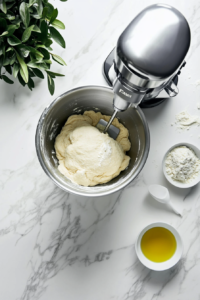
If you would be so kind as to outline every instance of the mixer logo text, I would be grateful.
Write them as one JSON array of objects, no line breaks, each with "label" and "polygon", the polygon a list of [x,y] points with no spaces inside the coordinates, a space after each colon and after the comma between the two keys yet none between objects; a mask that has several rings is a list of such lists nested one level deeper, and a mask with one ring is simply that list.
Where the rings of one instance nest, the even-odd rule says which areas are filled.
[{"label": "mixer logo text", "polygon": [[131,95],[125,92],[124,90],[120,89],[119,92],[128,97],[131,98]]}]

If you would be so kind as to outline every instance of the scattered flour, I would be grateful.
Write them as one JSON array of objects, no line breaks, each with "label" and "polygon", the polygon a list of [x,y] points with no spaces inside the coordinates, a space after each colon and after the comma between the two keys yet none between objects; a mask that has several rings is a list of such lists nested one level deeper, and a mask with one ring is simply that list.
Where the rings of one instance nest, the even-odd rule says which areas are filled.
[{"label": "scattered flour", "polygon": [[193,115],[193,116],[189,114],[186,110],[185,110],[181,112],[176,115],[176,123],[180,129],[185,129],[189,130],[189,129],[192,124],[196,124],[200,125],[200,117],[198,116]]},{"label": "scattered flour", "polygon": [[197,109],[200,109],[200,102],[197,102]]},{"label": "scattered flour", "polygon": [[172,150],[167,156],[165,163],[166,169],[166,173],[174,180],[179,181],[183,183],[189,183],[195,179],[199,174],[200,170],[200,161],[194,152],[194,151],[189,148],[185,146],[181,146]]},{"label": "scattered flour", "polygon": [[200,80],[196,80],[194,84],[196,85],[194,86],[199,86],[200,84]]}]

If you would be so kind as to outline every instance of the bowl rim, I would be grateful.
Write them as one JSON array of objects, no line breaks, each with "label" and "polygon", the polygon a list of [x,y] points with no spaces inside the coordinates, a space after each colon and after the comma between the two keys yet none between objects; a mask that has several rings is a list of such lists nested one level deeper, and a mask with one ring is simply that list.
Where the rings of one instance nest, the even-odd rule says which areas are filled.
[{"label": "bowl rim", "polygon": [[165,178],[173,185],[179,188],[188,188],[192,187],[200,182],[200,173],[199,171],[199,176],[191,182],[189,183],[182,183],[178,181],[173,180],[166,172],[165,162],[166,158],[170,151],[171,151],[175,148],[181,146],[185,146],[192,149],[195,153],[198,158],[200,159],[200,149],[196,145],[186,142],[179,142],[170,147],[166,152],[163,158],[162,163],[162,168]]},{"label": "bowl rim", "polygon": [[76,191],[72,188],[68,187],[66,188],[63,184],[59,183],[49,171],[43,159],[42,153],[40,145],[40,133],[41,133],[45,117],[52,108],[56,102],[67,95],[72,93],[78,90],[91,88],[92,89],[99,89],[99,88],[111,91],[113,91],[112,87],[101,85],[84,85],[71,89],[60,95],[47,106],[42,113],[39,119],[36,130],[35,139],[35,144],[37,156],[40,163],[42,167],[45,172],[52,180],[55,184],[63,190],[70,193],[82,196],[92,197],[96,197],[105,196],[116,192],[122,189],[130,183],[141,171],[145,164],[148,157],[150,146],[150,133],[147,121],[141,109],[138,106],[137,108],[140,114],[142,122],[144,127],[146,147],[145,147],[143,156],[141,164],[138,167],[138,171],[135,177],[131,177],[119,186],[115,187],[111,190],[101,191],[97,193],[93,192],[94,193],[89,193],[86,191]]},{"label": "bowl rim", "polygon": [[[176,229],[176,228],[169,224],[164,222],[153,222],[146,226],[142,229],[137,237],[135,244],[135,250],[138,258],[143,265],[152,270],[157,271],[163,271],[168,269],[172,267],[181,259],[183,252],[183,241],[179,233]],[[174,255],[168,260],[160,263],[154,262],[148,259],[143,253],[140,246],[141,244],[141,240],[145,232],[154,227],[162,227],[168,229],[174,236],[176,240],[177,246]]]}]

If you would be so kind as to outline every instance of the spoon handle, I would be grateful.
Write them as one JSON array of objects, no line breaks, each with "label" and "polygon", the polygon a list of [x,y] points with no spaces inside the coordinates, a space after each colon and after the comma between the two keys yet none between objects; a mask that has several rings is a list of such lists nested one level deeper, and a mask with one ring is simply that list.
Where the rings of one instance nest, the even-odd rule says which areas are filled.
[{"label": "spoon handle", "polygon": [[176,214],[180,215],[182,218],[182,214],[175,208],[171,202],[168,203],[168,204]]}]

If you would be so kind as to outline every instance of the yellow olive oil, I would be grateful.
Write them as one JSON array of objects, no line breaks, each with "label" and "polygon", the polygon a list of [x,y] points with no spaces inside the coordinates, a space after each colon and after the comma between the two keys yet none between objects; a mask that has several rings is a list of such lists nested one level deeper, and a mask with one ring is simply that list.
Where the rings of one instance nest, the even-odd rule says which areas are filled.
[{"label": "yellow olive oil", "polygon": [[144,255],[150,260],[154,262],[158,262],[158,263],[166,261],[172,257],[176,250],[177,244],[176,245],[176,240],[174,236],[168,229],[161,227],[154,227],[145,232],[141,240],[141,249]]}]

